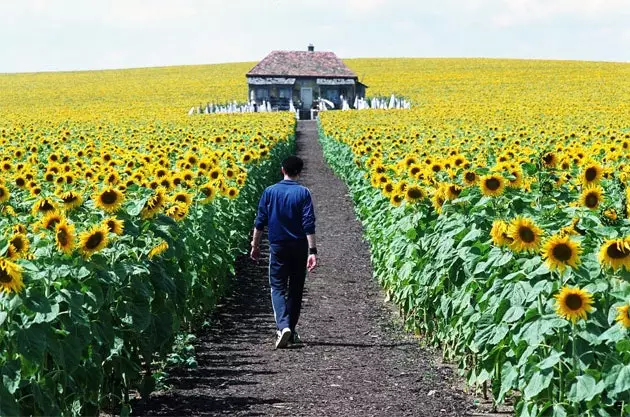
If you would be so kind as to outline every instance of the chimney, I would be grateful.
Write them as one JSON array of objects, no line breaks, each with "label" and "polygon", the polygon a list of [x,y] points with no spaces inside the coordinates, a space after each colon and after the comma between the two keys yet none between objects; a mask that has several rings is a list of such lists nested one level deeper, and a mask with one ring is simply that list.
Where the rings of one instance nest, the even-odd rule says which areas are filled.
[{"label": "chimney", "polygon": [[312,43],[308,45],[308,51],[310,52],[314,52],[314,46]]}]

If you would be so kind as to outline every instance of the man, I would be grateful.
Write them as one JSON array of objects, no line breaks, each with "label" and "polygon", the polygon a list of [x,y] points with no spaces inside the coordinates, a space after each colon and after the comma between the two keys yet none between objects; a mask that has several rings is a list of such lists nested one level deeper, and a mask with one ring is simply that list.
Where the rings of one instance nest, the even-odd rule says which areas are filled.
[{"label": "man", "polygon": [[312,271],[317,265],[317,254],[315,234],[315,218],[311,195],[308,189],[297,182],[303,167],[303,161],[295,156],[289,156],[282,163],[283,180],[265,189],[260,200],[251,245],[251,258],[256,261],[261,257],[259,246],[264,228],[268,225],[268,237],[270,245],[269,276],[272,302],[277,329],[276,349],[286,347],[288,343],[299,343],[300,339],[296,329],[300,314],[306,271]]}]

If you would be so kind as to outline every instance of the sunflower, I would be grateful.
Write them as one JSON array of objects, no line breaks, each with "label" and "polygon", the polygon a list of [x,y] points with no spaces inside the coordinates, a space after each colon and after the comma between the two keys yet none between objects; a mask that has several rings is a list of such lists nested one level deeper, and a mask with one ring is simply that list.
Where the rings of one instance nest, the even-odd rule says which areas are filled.
[{"label": "sunflower", "polygon": [[212,184],[208,183],[200,187],[199,191],[203,194],[204,198],[199,202],[202,204],[206,204],[212,201],[218,191],[216,189]]},{"label": "sunflower", "polygon": [[162,188],[157,188],[154,193],[147,201],[144,206],[141,212],[141,218],[145,219],[153,217],[162,209],[166,202],[165,190]]},{"label": "sunflower", "polygon": [[10,257],[13,258],[24,257],[28,251],[30,244],[28,239],[26,235],[22,233],[14,233],[9,240],[9,246],[12,252]]},{"label": "sunflower", "polygon": [[222,176],[222,172],[220,168],[218,167],[214,167],[216,168],[211,169],[209,173],[208,172],[208,177],[213,180],[217,180],[221,178]]},{"label": "sunflower", "polygon": [[66,210],[70,210],[75,208],[81,205],[83,201],[83,199],[81,195],[73,191],[69,191],[60,195],[63,205]]},{"label": "sunflower", "polygon": [[74,248],[75,238],[75,225],[69,224],[64,220],[61,222],[56,224],[55,229],[56,231],[55,236],[56,246],[58,250],[67,254],[71,254]]},{"label": "sunflower", "polygon": [[612,239],[605,241],[602,245],[599,252],[599,260],[602,265],[606,267],[611,268],[616,271],[621,268],[623,268],[630,271],[630,237],[626,237],[626,238]]},{"label": "sunflower", "polygon": [[508,235],[509,224],[503,220],[497,219],[493,221],[492,228],[490,232],[493,244],[498,247],[509,246],[514,240]]},{"label": "sunflower", "polygon": [[95,253],[103,249],[108,244],[108,230],[106,225],[95,225],[90,230],[83,232],[79,235],[79,248],[84,257],[89,258]]},{"label": "sunflower", "polygon": [[440,213],[441,215],[443,206],[446,200],[446,198],[443,192],[443,190],[437,190],[434,194],[432,198],[432,203],[435,210],[439,215]]},{"label": "sunflower", "polygon": [[101,191],[97,193],[92,197],[95,202],[95,206],[99,207],[108,213],[112,213],[118,210],[123,202],[124,198],[124,194],[116,188],[108,187]]},{"label": "sunflower", "polygon": [[41,220],[39,225],[45,229],[50,230],[54,230],[56,224],[63,220],[63,216],[56,212],[52,211],[47,213],[46,214]]},{"label": "sunflower", "polygon": [[184,219],[188,213],[189,207],[189,206],[183,203],[177,203],[174,205],[166,210],[166,215],[172,218],[176,221],[180,221]]},{"label": "sunflower", "polygon": [[601,186],[590,186],[584,188],[580,198],[580,204],[592,210],[596,210],[599,206],[603,200],[604,191]]},{"label": "sunflower", "polygon": [[538,250],[543,232],[534,222],[532,219],[526,217],[518,216],[510,222],[508,230],[508,236],[514,240],[510,245],[511,249],[516,252],[531,251]]},{"label": "sunflower", "polygon": [[569,288],[568,286],[564,286],[559,293],[554,296],[556,299],[556,314],[569,320],[575,323],[579,319],[586,319],[587,315],[586,313],[592,311],[592,295],[586,291],[579,288]]},{"label": "sunflower", "polygon": [[41,199],[40,199],[35,202],[32,208],[32,213],[34,217],[38,214],[45,214],[49,212],[53,211],[56,209],[56,205],[50,199],[45,198]]},{"label": "sunflower", "polygon": [[20,223],[14,225],[12,229],[15,234],[26,234],[27,229],[26,226]]},{"label": "sunflower", "polygon": [[382,188],[382,192],[385,196],[390,197],[395,190],[395,185],[392,183],[388,183]]},{"label": "sunflower", "polygon": [[22,270],[20,266],[6,259],[0,259],[0,289],[6,292],[10,292],[12,291],[16,293],[20,292],[24,287],[22,276]]},{"label": "sunflower", "polygon": [[580,255],[582,251],[581,247],[579,243],[569,238],[569,236],[557,234],[547,240],[543,247],[541,253],[550,270],[558,269],[561,273],[569,266],[575,269],[580,261]]},{"label": "sunflower", "polygon": [[498,196],[502,194],[505,187],[505,182],[503,177],[497,174],[490,174],[492,175],[487,175],[481,178],[479,186],[483,195],[488,196]]},{"label": "sunflower", "polygon": [[630,305],[628,304],[621,306],[617,307],[618,314],[616,317],[616,321],[618,321],[622,326],[626,328],[630,328]]},{"label": "sunflower", "polygon": [[390,197],[390,202],[393,206],[397,207],[401,205],[405,198],[405,196],[404,192],[400,193],[398,192],[394,192]]},{"label": "sunflower", "polygon": [[550,152],[545,154],[542,158],[543,164],[547,167],[555,167],[558,162],[558,157],[552,152]]},{"label": "sunflower", "polygon": [[166,241],[162,241],[151,249],[148,254],[148,258],[152,258],[161,254],[167,251],[169,247],[169,246],[167,242]]},{"label": "sunflower", "polygon": [[229,199],[234,199],[238,197],[239,193],[239,189],[235,187],[230,187],[226,189],[226,194]]},{"label": "sunflower", "polygon": [[444,188],[444,192],[445,196],[448,200],[453,200],[459,197],[460,193],[461,193],[462,189],[461,187],[455,184],[446,184]]},{"label": "sunflower", "polygon": [[465,185],[470,186],[475,185],[478,181],[479,179],[477,175],[474,171],[469,170],[464,172],[463,176],[463,180],[465,184]]},{"label": "sunflower", "polygon": [[8,188],[3,185],[5,184],[0,184],[0,203],[4,203],[4,202],[9,200],[10,197],[11,199],[11,193]]},{"label": "sunflower", "polygon": [[405,200],[411,203],[414,203],[419,201],[424,197],[424,193],[421,187],[420,187],[416,185],[409,185],[406,190],[405,193]]},{"label": "sunflower", "polygon": [[117,217],[109,217],[103,221],[104,225],[108,228],[109,232],[113,233],[117,235],[122,235],[124,231],[124,221],[116,218]]},{"label": "sunflower", "polygon": [[598,163],[592,163],[585,166],[582,172],[581,177],[582,183],[585,185],[590,185],[595,184],[599,182],[603,176],[603,169]]}]

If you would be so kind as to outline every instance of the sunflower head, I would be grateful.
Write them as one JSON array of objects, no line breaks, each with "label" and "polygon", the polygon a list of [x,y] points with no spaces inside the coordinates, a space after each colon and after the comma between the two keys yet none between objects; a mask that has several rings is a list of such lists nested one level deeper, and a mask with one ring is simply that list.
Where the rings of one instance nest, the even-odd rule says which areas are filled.
[{"label": "sunflower head", "polygon": [[115,234],[118,235],[122,235],[124,231],[124,221],[116,218],[117,217],[109,217],[103,221],[104,224],[110,232]]},{"label": "sunflower head", "polygon": [[234,199],[238,197],[239,193],[239,189],[235,187],[228,187],[226,191],[226,194],[229,199]]},{"label": "sunflower head", "polygon": [[11,195],[9,190],[4,184],[0,184],[0,203],[2,203],[7,201],[10,199],[10,195]]},{"label": "sunflower head", "polygon": [[96,206],[100,208],[109,213],[112,213],[118,210],[122,204],[124,199],[124,195],[121,191],[116,188],[112,187],[108,187],[100,192],[96,193],[93,197]]},{"label": "sunflower head", "polygon": [[510,246],[511,249],[516,252],[525,252],[536,251],[540,244],[543,232],[534,222],[532,219],[526,217],[518,216],[510,222],[508,232],[509,237],[513,240]]},{"label": "sunflower head", "polygon": [[405,200],[411,203],[415,203],[419,201],[423,198],[424,198],[425,194],[422,188],[416,185],[409,185],[406,189],[404,194]]},{"label": "sunflower head", "polygon": [[618,314],[616,317],[616,321],[620,323],[624,328],[630,328],[630,307],[629,303],[619,307],[617,307]]},{"label": "sunflower head", "polygon": [[95,253],[103,249],[108,243],[108,232],[107,226],[101,225],[95,225],[90,230],[83,232],[79,235],[79,249],[84,256],[84,257],[89,258]]},{"label": "sunflower head", "polygon": [[590,185],[595,184],[599,182],[603,176],[603,168],[599,164],[595,163],[591,163],[586,165],[585,165],[583,170],[581,174],[581,180],[584,185]]},{"label": "sunflower head", "polygon": [[500,175],[496,174],[492,174],[484,176],[480,179],[479,186],[483,195],[493,197],[498,196],[502,194],[505,187],[505,182],[504,178]]},{"label": "sunflower head", "polygon": [[203,196],[204,197],[200,202],[200,203],[205,204],[210,203],[216,195],[217,194],[217,190],[212,184],[208,183],[203,185],[202,185],[199,190]]},{"label": "sunflower head", "polygon": [[42,219],[40,222],[40,226],[44,228],[44,229],[51,230],[51,231],[55,229],[56,224],[63,220],[63,216],[60,214],[56,212],[52,211],[53,212],[48,212]]},{"label": "sunflower head", "polygon": [[83,200],[82,196],[78,193],[73,191],[64,192],[60,197],[62,201],[63,205],[66,210],[70,210],[79,206],[82,204]]},{"label": "sunflower head", "polygon": [[595,211],[599,207],[603,200],[604,192],[601,186],[589,186],[585,187],[581,195],[580,200],[581,205]]},{"label": "sunflower head", "polygon": [[13,257],[21,257],[25,256],[28,251],[30,244],[28,239],[26,235],[22,233],[14,233],[9,240],[9,244],[13,251]]},{"label": "sunflower head", "polygon": [[542,249],[542,256],[550,269],[553,270],[557,269],[561,272],[565,270],[568,266],[572,268],[576,268],[580,261],[581,247],[579,243],[571,239],[568,235],[556,234],[547,240]]},{"label": "sunflower head", "polygon": [[599,253],[599,261],[602,266],[616,270],[617,270],[622,268],[630,272],[630,237],[624,237],[626,238],[611,239],[604,242],[601,247]]},{"label": "sunflower head", "polygon": [[509,226],[508,223],[500,219],[494,220],[490,234],[494,245],[500,247],[508,246],[514,241],[508,234],[508,230]]},{"label": "sunflower head", "polygon": [[571,288],[565,285],[559,293],[554,296],[556,300],[556,314],[574,322],[580,319],[585,320],[587,317],[587,313],[592,311],[592,295],[586,291],[579,288]]},{"label": "sunflower head", "polygon": [[471,170],[468,170],[464,172],[463,176],[463,180],[465,184],[465,185],[470,186],[475,185],[478,181],[479,180],[478,176],[475,172]]},{"label": "sunflower head", "polygon": [[0,290],[7,292],[13,292],[17,293],[21,291],[24,287],[22,276],[22,270],[20,266],[6,259],[0,259]]},{"label": "sunflower head", "polygon": [[37,200],[33,206],[32,211],[32,212],[34,216],[40,214],[45,214],[49,212],[55,211],[56,207],[56,205],[51,200],[47,198]]},{"label": "sunflower head", "polygon": [[73,251],[75,243],[75,228],[73,224],[69,224],[65,220],[55,225],[55,236],[56,246],[58,250],[69,255]]}]

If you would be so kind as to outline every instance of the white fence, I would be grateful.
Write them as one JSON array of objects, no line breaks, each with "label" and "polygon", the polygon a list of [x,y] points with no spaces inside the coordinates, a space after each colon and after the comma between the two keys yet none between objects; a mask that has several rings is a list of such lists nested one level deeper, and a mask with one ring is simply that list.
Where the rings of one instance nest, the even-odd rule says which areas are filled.
[{"label": "white fence", "polygon": [[[235,100],[234,102],[223,104],[214,104],[209,102],[205,105],[194,106],[188,111],[188,115],[201,114],[251,113],[254,112],[269,112],[273,111],[269,102],[264,101],[259,105],[253,101],[249,103],[239,103]],[[343,96],[341,98],[341,106],[340,110],[345,111],[349,110],[382,109],[411,109],[411,102],[401,97],[397,97],[392,94],[391,97],[355,98],[352,108]],[[325,111],[335,109],[335,103],[325,99],[319,99],[316,110],[319,111]],[[298,113],[292,100],[289,102],[289,111],[295,113],[297,118]]]}]

